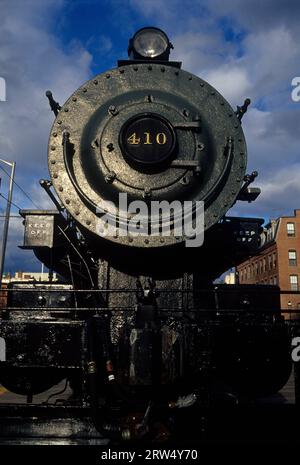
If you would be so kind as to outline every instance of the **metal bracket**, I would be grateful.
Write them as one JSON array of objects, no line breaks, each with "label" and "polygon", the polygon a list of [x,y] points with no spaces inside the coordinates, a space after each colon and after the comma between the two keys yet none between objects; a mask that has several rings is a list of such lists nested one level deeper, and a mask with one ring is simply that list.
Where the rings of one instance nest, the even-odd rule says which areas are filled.
[{"label": "metal bracket", "polygon": [[49,89],[47,92],[46,90],[46,97],[48,98],[50,107],[56,117],[61,109],[61,107],[58,102],[55,101],[53,97],[52,93]]},{"label": "metal bracket", "polygon": [[189,130],[192,129],[199,130],[201,127],[201,122],[199,121],[191,121],[187,122],[173,123],[172,126],[177,129]]},{"label": "metal bracket", "polygon": [[197,160],[182,160],[174,159],[169,167],[174,168],[187,169],[195,171],[197,173],[199,173],[201,170],[200,162]]},{"label": "metal bracket", "polygon": [[246,174],[244,178],[244,184],[241,189],[238,195],[237,200],[244,201],[248,201],[249,203],[253,201],[258,197],[261,192],[260,188],[250,187],[249,186],[255,179],[258,175],[258,171],[254,171],[250,174]]}]

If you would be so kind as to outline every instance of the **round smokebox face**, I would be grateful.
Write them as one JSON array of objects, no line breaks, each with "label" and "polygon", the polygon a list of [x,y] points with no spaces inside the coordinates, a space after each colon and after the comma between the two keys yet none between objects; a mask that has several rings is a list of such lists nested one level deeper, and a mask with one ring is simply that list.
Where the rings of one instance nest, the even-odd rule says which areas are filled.
[{"label": "round smokebox face", "polygon": [[172,155],[176,141],[174,131],[170,123],[159,115],[151,114],[142,114],[128,120],[121,130],[120,137],[120,144],[123,154],[131,161],[141,165],[158,165],[164,162]]}]

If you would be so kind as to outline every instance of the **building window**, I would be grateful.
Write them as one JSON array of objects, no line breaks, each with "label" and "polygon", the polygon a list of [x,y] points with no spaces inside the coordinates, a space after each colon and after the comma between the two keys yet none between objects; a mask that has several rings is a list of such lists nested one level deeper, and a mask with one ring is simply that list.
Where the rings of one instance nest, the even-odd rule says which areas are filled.
[{"label": "building window", "polygon": [[272,257],[270,254],[268,257],[268,269],[271,270],[272,268]]},{"label": "building window", "polygon": [[289,250],[288,253],[289,262],[289,266],[297,266],[297,257],[296,250]]},{"label": "building window", "polygon": [[295,223],[289,222],[287,224],[287,235],[290,236],[295,236]]},{"label": "building window", "polygon": [[294,291],[298,291],[298,275],[290,275],[290,282],[291,290]]},{"label": "building window", "polygon": [[276,253],[273,253],[273,268],[275,269],[277,264],[276,255]]}]

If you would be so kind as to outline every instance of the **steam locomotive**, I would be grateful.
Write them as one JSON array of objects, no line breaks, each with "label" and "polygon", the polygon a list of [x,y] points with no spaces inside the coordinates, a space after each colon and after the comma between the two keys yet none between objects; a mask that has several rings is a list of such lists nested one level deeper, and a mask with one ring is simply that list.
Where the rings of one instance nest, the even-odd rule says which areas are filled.
[{"label": "steam locomotive", "polygon": [[[138,30],[128,44],[128,60],[120,60],[116,68],[99,75],[84,84],[60,107],[49,90],[46,95],[56,117],[50,133],[48,162],[51,179],[39,181],[55,204],[54,210],[21,210],[25,228],[23,248],[32,250],[39,260],[62,277],[59,283],[13,283],[8,290],[8,304],[1,312],[0,336],[5,345],[5,356],[0,365],[0,383],[11,391],[27,396],[29,404],[34,402],[34,396],[67,378],[73,389],[73,395],[64,406],[87,410],[96,430],[104,437],[139,439],[152,434],[158,422],[167,425],[174,412],[248,401],[277,392],[285,383],[291,371],[287,333],[280,313],[279,290],[276,286],[225,285],[213,283],[219,275],[258,251],[263,219],[225,216],[236,201],[254,201],[261,191],[251,185],[258,173],[246,174],[247,152],[241,121],[250,103],[249,98],[235,111],[217,90],[200,78],[181,69],[181,63],[168,60],[173,45],[162,30],[152,27]],[[128,209],[120,204],[120,199],[126,199]],[[157,208],[155,216],[151,209],[154,203]],[[188,228],[177,228],[186,223]]]}]

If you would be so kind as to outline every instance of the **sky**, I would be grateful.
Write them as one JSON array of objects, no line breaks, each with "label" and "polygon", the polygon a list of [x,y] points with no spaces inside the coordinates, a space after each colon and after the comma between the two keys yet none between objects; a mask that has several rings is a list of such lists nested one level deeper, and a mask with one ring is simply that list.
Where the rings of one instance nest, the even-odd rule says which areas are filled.
[{"label": "sky", "polygon": [[[249,97],[253,103],[242,121],[248,147],[248,172],[256,170],[260,173],[255,184],[263,189],[260,197],[252,204],[238,203],[229,214],[267,218],[291,214],[295,208],[300,208],[300,103],[292,100],[292,79],[300,75],[300,2],[296,0],[122,0],[0,0],[0,77],[6,81],[6,101],[0,101],[0,158],[16,162],[16,181],[25,191],[31,200],[17,187],[14,191],[14,203],[20,208],[52,208],[51,204],[39,185],[39,178],[49,178],[47,167],[47,142],[53,119],[44,91],[51,89],[56,99],[62,104],[85,80],[116,66],[117,59],[126,59],[128,40],[138,28],[151,25],[165,30],[174,46],[170,59],[182,61],[184,69],[201,77],[217,88],[234,108]],[[27,271],[40,268],[31,251],[22,251],[16,247],[22,244],[23,227],[21,220],[12,217],[5,267],[8,272],[23,269],[25,259]],[[0,192],[7,196],[7,175],[0,169],[1,184]],[[0,215],[5,210],[5,200],[0,197]],[[0,239],[4,220],[0,217]],[[18,207],[12,207],[13,214],[18,213]]]}]

